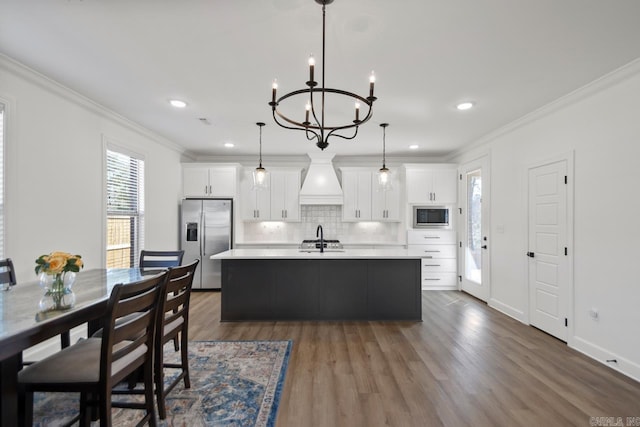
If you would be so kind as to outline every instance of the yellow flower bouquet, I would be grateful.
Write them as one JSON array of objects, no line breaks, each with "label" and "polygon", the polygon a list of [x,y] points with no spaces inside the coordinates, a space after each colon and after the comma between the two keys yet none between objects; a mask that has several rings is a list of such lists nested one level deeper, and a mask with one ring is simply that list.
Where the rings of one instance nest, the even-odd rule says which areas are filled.
[{"label": "yellow flower bouquet", "polygon": [[36,259],[35,273],[39,275],[40,284],[45,288],[46,292],[44,297],[40,302],[40,309],[43,311],[67,309],[72,307],[75,302],[75,296],[71,290],[71,287],[75,279],[75,273],[79,272],[84,265],[80,255],[75,255],[65,252],[53,252],[47,255],[42,255]]}]

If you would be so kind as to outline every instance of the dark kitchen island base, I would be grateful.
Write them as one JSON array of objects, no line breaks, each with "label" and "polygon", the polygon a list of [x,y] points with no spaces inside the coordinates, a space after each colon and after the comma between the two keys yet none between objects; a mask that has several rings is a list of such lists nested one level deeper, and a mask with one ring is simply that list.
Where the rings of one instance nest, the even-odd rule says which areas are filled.
[{"label": "dark kitchen island base", "polygon": [[421,321],[420,259],[222,259],[221,321],[328,320],[403,320]]}]

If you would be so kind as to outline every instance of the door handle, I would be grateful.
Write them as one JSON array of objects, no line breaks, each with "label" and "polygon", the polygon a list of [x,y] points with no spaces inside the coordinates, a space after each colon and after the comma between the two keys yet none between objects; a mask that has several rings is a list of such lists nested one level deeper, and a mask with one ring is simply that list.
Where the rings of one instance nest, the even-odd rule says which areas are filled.
[{"label": "door handle", "polygon": [[526,255],[531,258],[534,258],[535,254],[534,252],[527,252]]},{"label": "door handle", "polygon": [[487,249],[487,245],[482,245],[481,248],[483,249]]}]

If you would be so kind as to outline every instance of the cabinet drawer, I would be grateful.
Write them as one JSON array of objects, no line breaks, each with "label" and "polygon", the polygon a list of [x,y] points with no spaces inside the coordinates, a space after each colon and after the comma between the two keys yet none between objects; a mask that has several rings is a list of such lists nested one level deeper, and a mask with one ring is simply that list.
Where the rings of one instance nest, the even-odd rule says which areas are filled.
[{"label": "cabinet drawer", "polygon": [[456,244],[447,244],[445,245],[408,245],[408,253],[411,255],[418,255],[424,258],[456,258]]},{"label": "cabinet drawer", "polygon": [[455,273],[435,273],[425,274],[423,271],[422,278],[422,289],[430,289],[428,288],[437,289],[457,289],[457,284],[456,277]]},{"label": "cabinet drawer", "polygon": [[417,244],[455,244],[455,232],[450,230],[408,230],[407,241],[408,245]]},{"label": "cabinet drawer", "polygon": [[423,274],[432,272],[439,273],[447,272],[454,273],[456,272],[456,259],[422,259],[421,265]]}]

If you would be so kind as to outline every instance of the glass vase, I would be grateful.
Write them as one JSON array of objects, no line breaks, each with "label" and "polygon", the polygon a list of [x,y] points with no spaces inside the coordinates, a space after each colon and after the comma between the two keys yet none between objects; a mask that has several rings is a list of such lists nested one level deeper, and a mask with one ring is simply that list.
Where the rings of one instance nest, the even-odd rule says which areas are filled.
[{"label": "glass vase", "polygon": [[41,273],[39,277],[40,285],[45,289],[45,293],[38,304],[41,312],[52,311],[67,310],[74,306],[76,298],[72,288],[76,275],[74,272],[63,272],[61,273],[53,274]]}]

